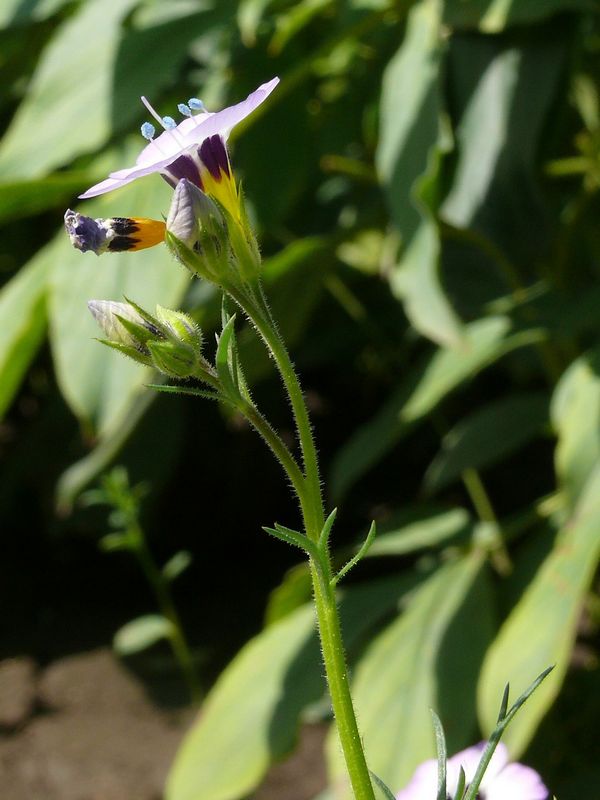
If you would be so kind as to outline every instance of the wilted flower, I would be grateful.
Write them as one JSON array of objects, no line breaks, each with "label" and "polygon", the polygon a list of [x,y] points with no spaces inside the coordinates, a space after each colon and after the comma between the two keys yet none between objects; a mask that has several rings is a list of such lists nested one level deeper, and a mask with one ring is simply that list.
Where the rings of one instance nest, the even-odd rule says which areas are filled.
[{"label": "wilted flower", "polygon": [[[549,794],[539,775],[531,768],[515,762],[509,764],[507,748],[501,743],[496,749],[484,775],[477,796],[481,800],[547,800]],[[417,768],[409,784],[396,795],[396,800],[435,800],[437,791],[437,761],[432,759],[425,762]],[[464,770],[467,787],[473,779],[482,754],[486,746],[486,741],[460,752],[448,759],[447,766],[447,793],[449,798],[454,798],[456,792],[461,766]]]},{"label": "wilted flower", "polygon": [[165,236],[165,222],[144,218],[117,217],[104,219],[100,218],[94,219],[68,209],[64,217],[64,224],[73,246],[83,252],[91,251],[99,255],[106,252],[116,252],[132,250],[138,250],[153,246],[163,241]]},{"label": "wilted flower", "polygon": [[[215,113],[206,111],[202,103],[195,98],[178,106],[185,118],[178,124],[170,117],[160,117],[144,97],[142,101],[164,130],[158,137],[154,138],[154,126],[146,122],[142,127],[142,134],[150,141],[138,157],[134,166],[111,173],[108,178],[93,186],[79,197],[84,198],[94,197],[125,185],[140,177],[156,172],[160,172],[173,187],[182,178],[186,178],[203,189],[203,179],[213,188],[230,175],[229,163],[224,143],[235,126],[253,112],[269,95],[280,81],[277,77],[257,89],[242,102]],[[226,193],[221,190],[224,200]],[[228,185],[227,192],[232,190]]]}]

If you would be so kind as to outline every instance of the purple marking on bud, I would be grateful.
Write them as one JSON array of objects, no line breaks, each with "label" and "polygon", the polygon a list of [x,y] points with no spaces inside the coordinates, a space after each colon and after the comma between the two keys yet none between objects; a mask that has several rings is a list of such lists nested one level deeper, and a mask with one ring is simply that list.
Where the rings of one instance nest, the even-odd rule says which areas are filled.
[{"label": "purple marking on bud", "polygon": [[181,155],[165,168],[163,175],[170,184],[175,187],[178,181],[184,178],[202,189],[202,183],[198,166],[192,156],[188,155]]},{"label": "purple marking on bud", "polygon": [[198,150],[198,155],[206,168],[215,180],[220,180],[222,176],[222,172],[229,177],[230,173],[229,160],[223,138],[218,133],[204,140]]},{"label": "purple marking on bud", "polygon": [[64,219],[65,228],[74,247],[83,252],[92,251],[98,254],[106,248],[107,244],[107,232],[106,227],[101,224],[101,222],[68,209],[65,214]]}]

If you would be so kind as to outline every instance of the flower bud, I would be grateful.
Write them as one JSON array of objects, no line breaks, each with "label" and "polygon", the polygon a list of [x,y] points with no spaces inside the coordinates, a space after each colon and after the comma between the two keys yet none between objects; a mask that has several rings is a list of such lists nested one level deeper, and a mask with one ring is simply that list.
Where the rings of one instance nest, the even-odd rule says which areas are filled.
[{"label": "flower bud", "polygon": [[200,355],[202,347],[202,334],[200,329],[190,317],[182,312],[173,310],[157,305],[156,310],[157,318],[160,322],[171,334],[182,342],[192,347],[194,352]]},{"label": "flower bud", "polygon": [[214,202],[196,186],[184,178],[177,183],[171,203],[167,220],[167,231],[186,245],[189,249],[193,249],[199,243],[199,225],[203,228],[212,229],[216,220],[222,226],[222,216]]},{"label": "flower bud", "polygon": [[88,302],[88,308],[106,336],[107,340],[115,344],[131,348],[140,356],[143,356],[143,363],[149,363],[149,351],[146,344],[152,338],[164,338],[159,326],[150,317],[146,317],[139,313],[131,304],[111,301],[93,300]]},{"label": "flower bud", "polygon": [[187,378],[194,374],[197,361],[197,358],[193,348],[181,342],[168,340],[169,341],[156,341],[150,342],[148,346],[152,359],[154,365],[159,371],[176,378]]}]

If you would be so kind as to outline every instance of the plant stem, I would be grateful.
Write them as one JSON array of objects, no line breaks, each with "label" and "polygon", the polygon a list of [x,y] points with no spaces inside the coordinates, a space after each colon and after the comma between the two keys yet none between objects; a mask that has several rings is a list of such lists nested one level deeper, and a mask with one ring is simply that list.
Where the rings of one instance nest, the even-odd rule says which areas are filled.
[{"label": "plant stem", "polygon": [[[334,588],[331,583],[332,571],[328,549],[324,546],[320,553],[320,563],[310,560],[317,620],[330,695],[338,732],[355,800],[375,800],[374,794],[358,728],[350,691],[341,629]],[[263,339],[275,362],[282,379],[292,407],[304,465],[303,486],[299,496],[306,535],[314,542],[318,542],[325,520],[317,453],[308,412],[301,387],[288,351],[278,332],[263,294],[250,296],[235,290],[229,292],[246,313]],[[285,468],[287,464],[276,454]]]}]

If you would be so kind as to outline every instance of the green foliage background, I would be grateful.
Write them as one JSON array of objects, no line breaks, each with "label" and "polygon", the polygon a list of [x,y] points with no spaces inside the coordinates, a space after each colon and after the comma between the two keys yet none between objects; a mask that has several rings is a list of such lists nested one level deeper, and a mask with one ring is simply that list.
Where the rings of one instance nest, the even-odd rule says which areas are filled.
[{"label": "green foliage background", "polygon": [[[123,563],[111,569],[90,553],[102,521],[73,508],[80,493],[117,459],[155,487],[147,522],[158,551],[192,550],[196,565],[181,579],[180,600],[196,646],[206,649],[206,682],[255,633],[215,682],[202,715],[184,743],[167,784],[168,800],[233,800],[250,795],[272,762],[292,750],[300,718],[318,708],[324,690],[304,568],[256,532],[260,524],[293,523],[295,512],[274,465],[236,420],[188,399],[156,398],[143,387],[153,376],[97,344],[86,300],[131,297],[143,306],[181,306],[192,312],[208,334],[218,323],[220,299],[211,287],[191,283],[162,248],[98,259],[72,250],[61,228],[62,213],[80,191],[136,157],[144,93],[166,114],[195,94],[211,109],[233,102],[276,74],[283,80],[269,102],[237,133],[231,150],[264,251],[266,288],[311,398],[330,505],[340,505],[336,534],[341,560],[374,515],[383,533],[340,597],[357,706],[370,767],[397,789],[434,749],[429,707],[439,710],[453,752],[492,730],[504,683],[519,693],[550,663],[557,667],[510,728],[506,740],[512,754],[536,765],[560,800],[579,799],[600,783],[597,717],[600,711],[597,567],[600,550],[600,21],[594,0],[300,0],[171,0],[4,1],[0,9],[0,114],[6,128],[0,143],[0,409],[4,416],[1,494],[6,554],[2,598],[12,626],[3,650],[29,648],[42,658],[104,640],[111,625],[143,610],[146,599]],[[117,192],[75,206],[90,216],[167,214],[170,189],[155,175]],[[250,329],[240,332],[243,364],[257,396],[281,430],[291,426],[271,366]],[[55,621],[38,633],[40,606],[57,615],[79,603],[86,621],[68,638]],[[333,798],[346,798],[339,753],[332,735],[327,751]],[[42,569],[49,562],[66,581],[62,590]]]}]

